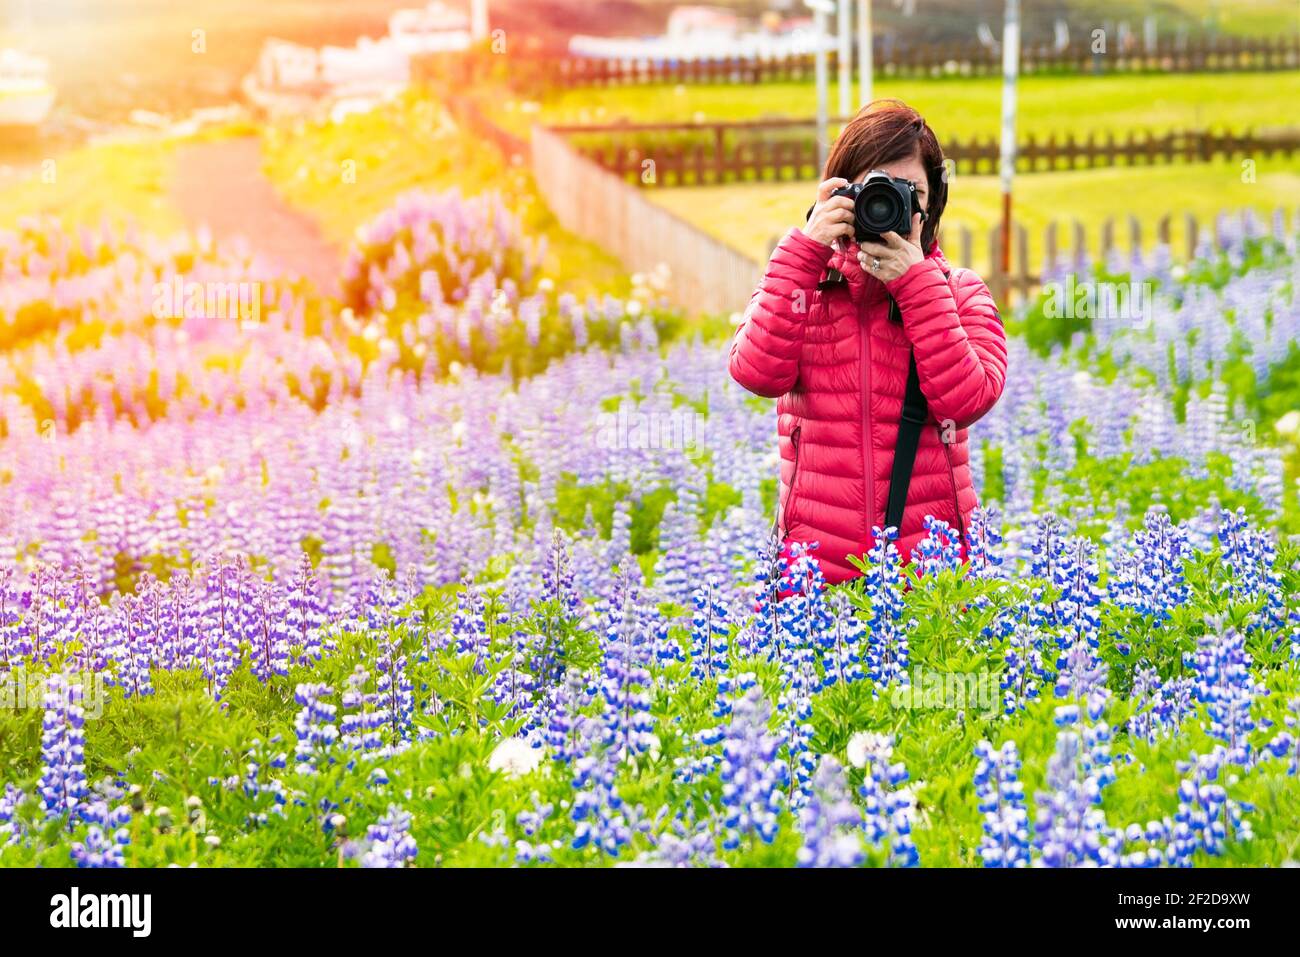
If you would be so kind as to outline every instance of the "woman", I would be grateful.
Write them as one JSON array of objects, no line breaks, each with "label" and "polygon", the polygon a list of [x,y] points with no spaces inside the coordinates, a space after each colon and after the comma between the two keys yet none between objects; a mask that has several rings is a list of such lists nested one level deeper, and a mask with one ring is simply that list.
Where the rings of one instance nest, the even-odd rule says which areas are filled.
[{"label": "woman", "polygon": [[[912,357],[916,371],[911,390],[918,409],[914,459],[907,482],[907,437],[899,461],[906,490],[896,544],[905,563],[925,532],[926,515],[947,521],[961,536],[961,559],[966,560],[965,530],[977,502],[969,465],[967,428],[991,409],[1004,390],[1007,356],[1005,334],[997,308],[985,284],[971,270],[950,268],[935,240],[948,195],[942,151],[933,131],[914,109],[888,99],[867,106],[844,128],[829,156],[815,204],[804,227],[791,229],[774,251],[731,345],[729,371],[736,382],[757,395],[778,398],[778,439],[781,458],[778,522],[783,541],[819,542],[817,555],[828,582],[840,582],[860,574],[848,560],[871,549],[874,527],[884,527],[891,484],[902,494],[893,468]],[[914,215],[909,234],[883,233],[879,242],[854,243],[853,200],[831,192],[876,170],[913,182],[923,214]]]}]

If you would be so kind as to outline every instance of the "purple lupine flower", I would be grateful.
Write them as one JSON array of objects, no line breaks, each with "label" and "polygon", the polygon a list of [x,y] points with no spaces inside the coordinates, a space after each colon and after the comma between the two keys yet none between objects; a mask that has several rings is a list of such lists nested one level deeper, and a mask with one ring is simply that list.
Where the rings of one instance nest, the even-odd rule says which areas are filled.
[{"label": "purple lupine flower", "polygon": [[725,811],[724,823],[727,829],[723,847],[730,849],[738,848],[743,838],[753,836],[766,843],[774,841],[778,828],[778,815],[784,804],[785,789],[790,785],[788,766],[777,758],[780,739],[770,733],[767,726],[773,710],[759,687],[752,687],[734,706],[731,720],[724,733],[721,765],[722,801]]},{"label": "purple lupine flower", "polygon": [[23,826],[17,816],[19,807],[26,798],[24,792],[12,783],[6,783],[3,790],[0,794],[0,848],[9,845],[19,843],[23,836]]},{"label": "purple lupine flower", "polygon": [[1225,761],[1242,766],[1249,766],[1256,756],[1249,736],[1258,725],[1252,715],[1254,698],[1268,693],[1266,688],[1251,672],[1252,657],[1245,649],[1245,636],[1234,629],[1224,629],[1216,619],[1208,619],[1206,633],[1199,639],[1196,654],[1188,656],[1196,677],[1195,692],[1197,700],[1206,704],[1209,722],[1206,728],[1211,737],[1223,743],[1226,749]]},{"label": "purple lupine flower", "polygon": [[803,843],[797,855],[798,865],[802,867],[858,867],[867,859],[862,844],[863,813],[851,800],[848,784],[843,768],[834,757],[827,755],[822,758],[812,779],[809,798],[800,811],[800,828],[803,835]]},{"label": "purple lupine flower", "polygon": [[927,535],[912,549],[911,558],[921,576],[929,576],[944,571],[955,571],[961,569],[961,541],[956,529],[952,528],[947,522],[927,514],[922,521]]},{"label": "purple lupine flower", "polygon": [[1047,867],[1079,867],[1103,864],[1103,848],[1111,842],[1111,832],[1100,805],[1101,783],[1097,777],[1087,772],[1087,761],[1083,735],[1069,727],[1057,733],[1055,752],[1048,764],[1047,785],[1051,790],[1037,793],[1038,812],[1035,827],[1034,845],[1039,854],[1036,865]]},{"label": "purple lupine flower", "polygon": [[1279,732],[1266,746],[1268,751],[1275,757],[1287,757],[1288,761],[1286,766],[1287,774],[1294,776],[1300,773],[1300,698],[1292,698],[1288,704],[1289,712],[1284,719],[1287,730]]},{"label": "purple lupine flower", "polygon": [[898,552],[893,543],[897,535],[896,530],[873,527],[873,544],[867,555],[867,569],[863,575],[866,594],[870,601],[870,614],[868,622],[867,674],[881,689],[896,683],[902,688],[909,684],[908,668],[909,656],[906,630],[902,624],[904,602]]},{"label": "purple lupine flower", "polygon": [[368,848],[361,857],[361,866],[367,868],[400,868],[416,858],[418,851],[417,844],[409,832],[412,815],[397,805],[390,804],[386,814],[379,819],[377,823],[367,827]]},{"label": "purple lupine flower", "polygon": [[334,722],[337,711],[336,706],[324,700],[334,690],[324,683],[301,683],[295,688],[295,700],[301,707],[295,718],[294,724],[297,741],[294,752],[295,768],[300,774],[311,774],[319,772],[328,763],[333,763],[331,752],[338,738],[338,728]]},{"label": "purple lupine flower", "polygon": [[88,824],[84,840],[70,844],[70,856],[78,868],[121,868],[125,866],[124,848],[130,844],[129,826],[131,818],[130,808],[124,804],[110,810],[106,801],[96,801],[83,806],[81,817]]},{"label": "purple lupine flower", "polygon": [[1188,761],[1177,763],[1178,769],[1186,775],[1180,782],[1178,790],[1179,803],[1171,846],[1171,862],[1179,866],[1192,866],[1194,853],[1199,850],[1211,856],[1221,855],[1229,841],[1247,841],[1253,837],[1252,827],[1245,815],[1252,806],[1231,799],[1221,781],[1225,767],[1232,764],[1224,747],[1216,746],[1211,752],[1204,754],[1193,753]]},{"label": "purple lupine flower", "polygon": [[864,801],[864,827],[868,844],[884,851],[887,865],[897,867],[914,867],[919,865],[919,855],[911,835],[914,810],[910,792],[901,786],[909,779],[904,763],[893,761],[893,741],[890,736],[867,734],[849,741],[849,754],[851,762],[864,768],[864,779],[859,792]]},{"label": "purple lupine flower", "polygon": [[998,550],[1003,541],[1000,529],[1000,513],[996,505],[978,506],[971,513],[966,533],[967,556],[971,576],[979,579],[998,578],[1002,576],[1000,567],[1003,563],[1003,558]]},{"label": "purple lupine flower", "polygon": [[700,681],[710,681],[729,668],[728,646],[729,632],[727,608],[721,599],[717,582],[711,575],[702,588],[696,588],[692,595],[693,612],[691,626],[691,676]]},{"label": "purple lupine flower", "polygon": [[980,854],[984,867],[995,868],[1026,867],[1030,861],[1029,821],[1024,789],[1019,776],[1021,764],[1015,741],[1007,740],[997,750],[985,739],[976,744],[975,753],[979,761],[973,778],[980,811],[984,818]]},{"label": "purple lupine flower", "polygon": [[54,674],[46,678],[41,747],[43,770],[38,787],[48,817],[65,817],[69,827],[89,795],[85,772],[83,690],[81,684],[71,683],[64,675]]}]

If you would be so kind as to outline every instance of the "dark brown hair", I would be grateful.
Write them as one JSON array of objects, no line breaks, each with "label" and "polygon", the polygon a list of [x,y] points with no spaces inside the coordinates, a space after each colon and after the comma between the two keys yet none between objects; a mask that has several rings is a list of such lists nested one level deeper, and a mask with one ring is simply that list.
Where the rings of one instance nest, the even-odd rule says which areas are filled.
[{"label": "dark brown hair", "polygon": [[845,126],[830,151],[822,179],[840,177],[850,180],[861,171],[918,156],[927,173],[929,190],[925,222],[922,227],[921,247],[927,256],[932,250],[947,199],[947,181],[943,153],[935,133],[917,111],[896,99],[879,99],[868,104]]}]

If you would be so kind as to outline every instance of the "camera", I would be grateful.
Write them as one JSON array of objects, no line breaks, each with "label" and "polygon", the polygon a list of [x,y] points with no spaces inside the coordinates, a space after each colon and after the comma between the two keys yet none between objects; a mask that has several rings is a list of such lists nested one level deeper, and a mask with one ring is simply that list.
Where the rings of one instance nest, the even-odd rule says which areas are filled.
[{"label": "camera", "polygon": [[912,216],[920,212],[923,223],[926,217],[919,204],[915,183],[909,180],[893,177],[883,171],[871,171],[864,181],[834,190],[831,196],[846,196],[854,199],[854,221],[855,237],[858,242],[880,242],[882,233],[893,231],[902,236],[910,235]]}]

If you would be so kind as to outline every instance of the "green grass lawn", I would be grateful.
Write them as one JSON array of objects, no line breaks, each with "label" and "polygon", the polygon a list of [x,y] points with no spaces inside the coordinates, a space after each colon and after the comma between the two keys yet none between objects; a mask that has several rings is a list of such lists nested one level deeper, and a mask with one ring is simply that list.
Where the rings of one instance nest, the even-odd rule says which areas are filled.
[{"label": "green grass lawn", "polygon": [[[1019,89],[1019,135],[1074,132],[1076,136],[1114,131],[1118,136],[1130,130],[1164,131],[1192,127],[1211,127],[1237,130],[1295,125],[1300,119],[1295,100],[1300,89],[1300,72],[1157,75],[1031,76],[1022,78]],[[501,96],[485,103],[504,126],[525,133],[533,123],[606,123],[621,120],[686,122],[749,119],[780,116],[812,116],[815,112],[815,86],[811,83],[774,83],[757,85],[656,85],[568,90],[534,105]],[[899,97],[920,110],[942,138],[998,135],[1002,81],[997,77],[876,80],[875,97]],[[832,111],[837,96],[832,85]]]},{"label": "green grass lawn", "polygon": [[[1130,169],[1122,167],[1072,172],[1025,174],[1016,177],[1016,218],[1028,229],[1032,269],[1041,262],[1044,229],[1053,219],[1061,223],[1060,241],[1065,248],[1072,241],[1068,228],[1072,220],[1080,220],[1088,231],[1089,249],[1098,249],[1101,222],[1110,217],[1116,218],[1118,244],[1128,247],[1128,215],[1139,217],[1146,242],[1152,242],[1157,221],[1166,214],[1173,214],[1173,247],[1180,252],[1184,240],[1183,215],[1190,211],[1206,227],[1220,210],[1252,208],[1266,215],[1281,204],[1294,216],[1300,196],[1300,156],[1289,160],[1259,160],[1255,184],[1243,182],[1241,164],[1233,162]],[[655,201],[758,260],[766,260],[772,239],[797,224],[815,195],[815,184],[808,182],[657,189],[648,193]],[[964,225],[973,230],[973,266],[984,272],[988,267],[988,230],[1000,220],[1000,187],[996,176],[967,176],[955,178],[944,219],[946,252],[955,258],[959,249],[957,227]]]}]

